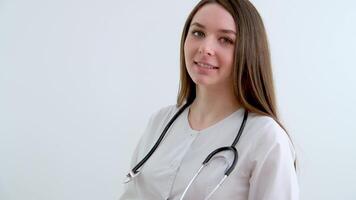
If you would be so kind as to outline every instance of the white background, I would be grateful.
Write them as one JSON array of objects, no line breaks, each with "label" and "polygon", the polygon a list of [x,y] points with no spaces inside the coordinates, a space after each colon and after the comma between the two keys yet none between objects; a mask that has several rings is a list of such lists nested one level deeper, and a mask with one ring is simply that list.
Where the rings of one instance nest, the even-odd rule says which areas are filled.
[{"label": "white background", "polygon": [[[127,173],[132,152],[151,114],[161,107],[175,103],[178,89],[179,67],[179,45],[181,32],[187,15],[197,1],[177,1],[157,0],[153,1],[75,0],[47,1],[0,0],[0,200],[79,200],[116,200],[121,193],[123,176]],[[355,105],[356,99],[355,63],[356,53],[356,3],[351,0],[302,0],[296,1],[268,0],[254,0],[253,2],[263,17],[270,41],[276,88],[281,116],[296,144],[300,167],[300,182],[302,199],[309,200],[355,199],[356,139]]]}]

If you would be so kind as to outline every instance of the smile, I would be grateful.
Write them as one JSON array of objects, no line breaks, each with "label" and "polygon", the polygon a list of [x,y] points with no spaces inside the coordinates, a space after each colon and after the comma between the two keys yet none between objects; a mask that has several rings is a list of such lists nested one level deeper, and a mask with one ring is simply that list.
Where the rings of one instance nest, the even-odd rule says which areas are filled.
[{"label": "smile", "polygon": [[194,64],[199,65],[197,66],[209,69],[218,69],[218,67],[205,63],[197,62],[194,61]]}]

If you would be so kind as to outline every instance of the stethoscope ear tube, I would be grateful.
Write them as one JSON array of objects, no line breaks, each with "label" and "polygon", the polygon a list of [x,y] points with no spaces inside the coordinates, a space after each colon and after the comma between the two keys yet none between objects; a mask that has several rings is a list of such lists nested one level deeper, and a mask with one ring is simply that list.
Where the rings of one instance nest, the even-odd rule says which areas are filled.
[{"label": "stethoscope ear tube", "polygon": [[133,172],[132,169],[126,176],[124,182],[124,183],[128,183],[129,182],[136,176],[140,174],[140,171]]},{"label": "stethoscope ear tube", "polygon": [[170,127],[176,119],[191,103],[188,102],[182,106],[172,118],[166,126],[164,130],[162,132],[159,138],[156,142],[155,144],[143,159],[127,174],[124,183],[130,182],[133,178],[134,177],[138,175],[139,173],[138,169],[150,158],[157,148],[163,139],[167,132]]},{"label": "stethoscope ear tube", "polygon": [[231,146],[235,147],[239,140],[241,136],[247,121],[248,116],[248,112],[249,111],[245,110],[243,120],[240,126],[238,133],[233,142]]}]

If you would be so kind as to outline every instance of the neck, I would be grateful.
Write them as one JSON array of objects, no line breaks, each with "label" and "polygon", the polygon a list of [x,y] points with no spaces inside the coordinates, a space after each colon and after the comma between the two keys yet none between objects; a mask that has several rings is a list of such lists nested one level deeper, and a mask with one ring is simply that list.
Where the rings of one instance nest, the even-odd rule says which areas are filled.
[{"label": "neck", "polygon": [[240,106],[236,99],[235,94],[234,96],[233,88],[215,88],[217,89],[212,88],[200,87],[196,86],[196,97],[190,107],[189,116],[191,122],[202,126],[213,123],[222,119],[226,117],[236,111]]}]

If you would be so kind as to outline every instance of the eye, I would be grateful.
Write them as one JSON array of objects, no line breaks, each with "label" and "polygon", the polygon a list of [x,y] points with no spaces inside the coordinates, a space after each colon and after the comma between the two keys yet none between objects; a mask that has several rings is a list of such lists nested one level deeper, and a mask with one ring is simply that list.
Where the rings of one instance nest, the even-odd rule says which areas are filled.
[{"label": "eye", "polygon": [[205,36],[203,32],[202,31],[194,30],[190,32],[193,33],[191,34],[197,37],[204,37]]},{"label": "eye", "polygon": [[234,44],[234,41],[231,39],[226,37],[222,37],[221,39],[220,37],[220,41],[224,44]]}]

